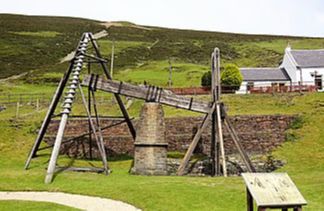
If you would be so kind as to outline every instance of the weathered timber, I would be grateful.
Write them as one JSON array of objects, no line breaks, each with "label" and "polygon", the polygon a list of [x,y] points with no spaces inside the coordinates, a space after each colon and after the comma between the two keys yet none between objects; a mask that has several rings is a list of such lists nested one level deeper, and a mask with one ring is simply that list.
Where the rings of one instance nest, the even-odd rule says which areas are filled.
[{"label": "weathered timber", "polygon": [[[99,78],[96,84],[96,89],[122,95],[144,100],[148,100],[151,102],[157,102],[166,105],[178,108],[185,109],[197,112],[204,113],[208,113],[210,110],[210,104],[206,102],[202,102],[181,96],[176,95],[171,92],[162,89],[149,86],[149,87],[133,85],[128,83],[119,82],[119,81],[106,80]],[[84,86],[91,86],[90,81],[92,76],[86,76],[81,84]]]},{"label": "weathered timber", "polygon": [[205,117],[200,127],[197,131],[192,142],[191,143],[178,169],[177,174],[178,175],[180,176],[184,174],[185,168],[187,166],[190,159],[193,153],[193,152],[197,145],[201,137],[202,133],[206,128],[210,122],[211,121],[211,117],[214,112],[216,107],[216,103],[214,103],[207,115]]},{"label": "weathered timber", "polygon": [[285,210],[289,208],[293,208],[295,210],[301,210],[303,205],[306,205],[307,203],[293,182],[290,178],[287,173],[243,173],[242,176],[246,185],[247,189],[247,211],[253,211],[253,199],[255,199],[258,210],[265,210],[268,208],[272,209],[273,208]]},{"label": "weathered timber", "polygon": [[227,175],[226,161],[225,152],[223,139],[222,124],[220,108],[220,104],[218,102],[216,107],[217,123],[217,137],[220,145],[220,149],[222,160],[222,165],[223,173],[224,177],[227,177]]}]

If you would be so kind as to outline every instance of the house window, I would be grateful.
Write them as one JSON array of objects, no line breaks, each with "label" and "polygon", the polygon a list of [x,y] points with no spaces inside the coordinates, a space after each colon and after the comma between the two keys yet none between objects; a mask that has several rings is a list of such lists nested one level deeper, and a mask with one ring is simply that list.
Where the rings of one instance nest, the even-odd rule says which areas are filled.
[{"label": "house window", "polygon": [[254,87],[254,82],[248,82],[247,84],[247,88],[248,92],[250,90]]},{"label": "house window", "polygon": [[317,89],[321,90],[323,88],[322,75],[315,75],[315,85]]}]

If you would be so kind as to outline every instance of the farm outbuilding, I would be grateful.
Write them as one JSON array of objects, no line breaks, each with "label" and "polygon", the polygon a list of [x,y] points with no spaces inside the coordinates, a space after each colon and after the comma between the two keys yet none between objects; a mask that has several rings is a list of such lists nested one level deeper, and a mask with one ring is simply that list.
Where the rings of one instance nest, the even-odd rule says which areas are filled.
[{"label": "farm outbuilding", "polygon": [[252,88],[272,87],[275,86],[279,87],[292,85],[291,84],[291,79],[284,68],[240,68],[241,73],[243,77],[243,81],[241,85],[239,90],[236,92],[242,94],[249,93]]}]

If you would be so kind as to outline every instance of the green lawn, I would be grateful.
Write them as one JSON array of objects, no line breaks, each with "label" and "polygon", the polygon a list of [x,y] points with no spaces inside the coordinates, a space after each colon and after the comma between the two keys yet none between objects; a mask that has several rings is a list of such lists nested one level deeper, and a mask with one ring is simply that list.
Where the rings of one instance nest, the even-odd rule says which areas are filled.
[{"label": "green lawn", "polygon": [[73,208],[52,203],[42,202],[22,201],[17,201],[13,200],[3,201],[0,200],[0,209],[1,211],[16,210],[33,211],[31,210],[41,210],[60,211],[76,211],[80,209],[77,209]]},{"label": "green lawn", "polygon": [[[37,190],[58,191],[99,196],[120,200],[134,205],[145,210],[245,210],[245,189],[241,177],[229,177],[229,178],[159,176],[154,177],[129,175],[128,171],[131,165],[131,160],[117,161],[110,161],[109,165],[113,171],[110,176],[92,173],[61,172],[57,174],[53,183],[47,186],[43,183],[50,151],[41,152],[39,157],[33,160],[31,167],[28,171],[23,170],[24,162],[36,135],[36,131],[44,115],[45,111],[17,119],[13,118],[15,109],[0,112],[0,128],[1,132],[0,143],[0,190]],[[287,165],[278,171],[287,171],[309,203],[305,210],[324,210],[324,131],[322,127],[324,123],[324,93],[313,93],[315,94],[295,95],[224,95],[223,99],[227,106],[230,114],[301,114],[305,122],[302,128],[293,131],[298,141],[287,142],[273,153],[274,156],[287,161]],[[90,161],[74,160],[61,156],[59,160],[59,165],[90,166]],[[166,108],[165,110],[168,116],[179,115],[181,110]],[[136,101],[133,116],[138,115],[141,103]],[[93,161],[91,165],[100,166],[101,162]],[[198,97],[205,99],[209,97]],[[182,113],[183,116],[189,113]]]}]

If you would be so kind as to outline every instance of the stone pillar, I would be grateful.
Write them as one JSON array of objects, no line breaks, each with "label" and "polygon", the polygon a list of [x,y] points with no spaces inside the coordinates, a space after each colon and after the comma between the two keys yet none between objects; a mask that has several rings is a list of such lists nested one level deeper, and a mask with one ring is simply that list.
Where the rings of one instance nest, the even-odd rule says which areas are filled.
[{"label": "stone pillar", "polygon": [[140,118],[137,128],[137,134],[135,142],[134,161],[134,166],[131,172],[135,174],[146,175],[167,175],[167,143],[165,137],[165,129],[164,114],[161,105],[157,103],[147,102],[143,106],[141,111]]}]

